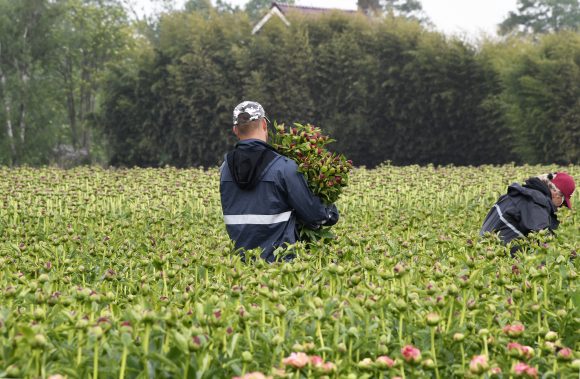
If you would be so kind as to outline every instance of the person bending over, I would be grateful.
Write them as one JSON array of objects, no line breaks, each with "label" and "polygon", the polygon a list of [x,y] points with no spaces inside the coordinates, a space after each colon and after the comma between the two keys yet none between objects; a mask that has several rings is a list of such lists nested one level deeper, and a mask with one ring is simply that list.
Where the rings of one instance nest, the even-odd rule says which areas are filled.
[{"label": "person bending over", "polygon": [[[523,185],[515,183],[508,186],[507,193],[501,196],[487,214],[480,231],[481,237],[486,233],[498,233],[501,240],[506,244],[515,239],[525,237],[530,233],[545,230],[552,232],[558,228],[559,222],[556,214],[559,208],[563,206],[571,208],[571,197],[575,189],[575,182],[571,176],[563,172],[557,172],[529,178]],[[516,245],[511,251],[512,255],[520,248]]]}]

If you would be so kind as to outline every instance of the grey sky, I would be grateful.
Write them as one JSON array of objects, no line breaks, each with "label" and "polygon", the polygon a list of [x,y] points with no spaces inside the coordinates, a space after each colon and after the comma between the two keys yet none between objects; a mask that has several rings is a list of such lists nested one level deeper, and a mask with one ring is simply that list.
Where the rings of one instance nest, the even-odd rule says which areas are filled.
[{"label": "grey sky", "polygon": [[[488,34],[495,35],[497,25],[507,16],[508,12],[516,10],[517,0],[421,0],[425,12],[435,25],[437,29],[449,34],[458,34],[476,37],[483,32]],[[356,9],[356,0],[296,0],[296,4],[310,6],[343,8],[344,9]],[[139,12],[152,13],[155,9],[152,4],[152,0],[128,0],[134,3]],[[167,3],[171,3],[178,8],[184,4],[185,0],[163,0]],[[231,4],[243,7],[247,0],[225,0]]]}]

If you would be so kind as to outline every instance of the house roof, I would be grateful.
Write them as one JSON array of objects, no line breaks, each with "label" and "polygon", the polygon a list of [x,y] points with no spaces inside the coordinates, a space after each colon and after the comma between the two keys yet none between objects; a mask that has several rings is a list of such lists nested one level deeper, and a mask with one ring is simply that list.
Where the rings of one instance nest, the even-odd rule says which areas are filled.
[{"label": "house roof", "polygon": [[271,7],[278,7],[283,14],[287,14],[293,12],[297,12],[303,14],[310,15],[314,15],[325,14],[337,11],[343,13],[357,13],[357,10],[349,10],[334,8],[327,8],[315,7],[292,5],[283,3],[273,2]]},{"label": "house roof", "polygon": [[256,33],[274,16],[280,18],[287,26],[291,25],[286,16],[293,13],[296,13],[309,16],[320,15],[336,12],[351,14],[356,14],[358,10],[349,10],[334,8],[327,8],[303,6],[293,5],[277,2],[273,2],[270,10],[255,26],[252,31],[252,35]]}]

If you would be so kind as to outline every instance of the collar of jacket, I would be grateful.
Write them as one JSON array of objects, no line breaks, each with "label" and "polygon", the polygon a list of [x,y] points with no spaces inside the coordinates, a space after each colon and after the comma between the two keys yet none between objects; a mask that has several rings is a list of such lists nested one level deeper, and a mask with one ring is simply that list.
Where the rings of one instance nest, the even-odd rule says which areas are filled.
[{"label": "collar of jacket", "polygon": [[523,186],[518,183],[514,183],[508,187],[508,196],[523,196],[528,198],[543,207],[549,209],[551,213],[555,213],[555,208],[551,200],[551,195],[546,185],[547,192]]},{"label": "collar of jacket", "polygon": [[241,140],[236,143],[235,148],[238,148],[250,150],[257,149],[255,150],[260,150],[264,148],[270,149],[275,151],[273,147],[267,143],[261,140],[257,139],[244,139],[246,140]]}]

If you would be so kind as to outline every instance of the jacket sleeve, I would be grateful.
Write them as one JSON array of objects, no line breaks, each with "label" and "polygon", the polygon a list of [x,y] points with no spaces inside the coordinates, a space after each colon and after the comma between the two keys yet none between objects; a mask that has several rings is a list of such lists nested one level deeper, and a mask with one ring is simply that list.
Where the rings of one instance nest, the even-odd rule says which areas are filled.
[{"label": "jacket sleeve", "polygon": [[302,173],[298,172],[296,164],[286,164],[284,171],[283,181],[289,205],[296,211],[298,219],[308,227],[314,229],[318,228],[322,225],[331,226],[337,223],[339,218],[339,212],[335,205],[325,206],[321,199],[314,195],[308,187],[307,183]]},{"label": "jacket sleeve", "polygon": [[520,224],[526,232],[532,232],[550,228],[550,216],[549,211],[545,208],[534,202],[527,201],[520,204]]}]

